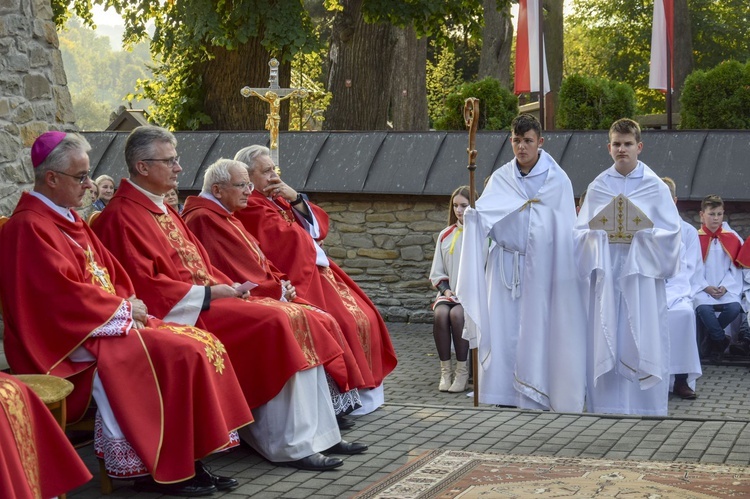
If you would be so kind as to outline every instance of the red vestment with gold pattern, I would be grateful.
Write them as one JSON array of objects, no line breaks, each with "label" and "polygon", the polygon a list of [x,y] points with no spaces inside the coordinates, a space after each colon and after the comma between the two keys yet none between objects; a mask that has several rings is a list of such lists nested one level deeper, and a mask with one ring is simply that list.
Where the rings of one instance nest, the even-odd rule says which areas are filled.
[{"label": "red vestment with gold pattern", "polygon": [[[149,312],[163,318],[186,296],[193,286],[232,285],[232,280],[212,266],[206,251],[175,211],[169,206],[166,214],[127,180],[123,179],[116,194],[94,224],[93,228],[102,241],[126,268],[141,299],[148,305]],[[268,298],[222,298],[210,302],[209,309],[200,312],[196,325],[214,333],[226,346],[248,403],[252,409],[264,404],[273,398],[296,372],[331,362],[343,355],[343,350],[319,322],[311,322],[300,308]]]},{"label": "red vestment with gold pattern", "polygon": [[0,372],[0,456],[0,498],[45,498],[58,496],[91,480],[92,476],[70,443],[57,422],[45,405],[33,391],[13,376]]},{"label": "red vestment with gold pattern", "polygon": [[[71,380],[76,387],[67,400],[69,421],[75,421],[82,416],[90,400],[94,373],[98,374],[122,432],[146,469],[137,474],[149,473],[159,482],[183,481],[194,475],[194,460],[238,443],[229,434],[253,420],[248,406],[237,402],[242,393],[223,345],[211,334],[196,328],[165,323],[149,318],[147,327],[135,329],[128,312],[123,329],[103,329],[123,310],[130,310],[125,301],[135,292],[126,272],[76,213],[72,223],[32,195],[23,193],[11,219],[0,229],[0,293],[5,323],[5,352],[11,368],[17,373],[51,374]],[[81,347],[91,353],[96,361],[73,362],[69,356]],[[107,468],[111,475],[120,476],[118,471]]]},{"label": "red vestment with gold pattern", "polygon": [[[234,214],[258,241],[262,250],[278,269],[288,275],[297,292],[298,296],[331,314],[338,322],[355,356],[365,381],[365,388],[376,388],[396,366],[397,360],[386,326],[375,306],[361,289],[329,258],[330,267],[316,266],[316,254],[315,241],[297,220],[290,205],[282,199],[271,200],[254,190],[248,200],[248,207]],[[328,215],[313,203],[308,203],[320,226],[320,242],[327,236],[329,222]]]},{"label": "red vestment with gold pattern", "polygon": [[[287,279],[264,255],[255,239],[232,214],[214,201],[200,197],[190,196],[186,201],[182,217],[191,231],[202,243],[213,265],[233,280],[241,283],[248,280],[259,285],[251,291],[253,296],[266,296],[270,298],[278,299],[281,291],[281,279]],[[337,363],[345,362],[345,369],[350,388],[343,387],[339,381],[341,374],[337,372],[342,366],[325,364],[326,370],[336,381],[342,391],[364,387],[364,380],[353,354],[336,320],[325,312],[298,298],[293,303],[304,310],[309,320],[322,322],[326,328],[344,351],[344,357],[336,359]]]}]

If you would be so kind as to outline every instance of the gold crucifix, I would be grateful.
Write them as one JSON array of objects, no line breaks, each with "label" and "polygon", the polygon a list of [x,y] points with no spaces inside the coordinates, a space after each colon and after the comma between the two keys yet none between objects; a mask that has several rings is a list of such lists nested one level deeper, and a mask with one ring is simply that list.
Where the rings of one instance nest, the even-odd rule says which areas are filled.
[{"label": "gold crucifix", "polygon": [[269,111],[265,125],[265,127],[269,132],[270,137],[269,146],[272,161],[279,172],[279,154],[278,150],[279,138],[279,127],[281,119],[280,114],[280,102],[294,97],[299,98],[303,98],[307,96],[309,91],[305,89],[291,88],[280,88],[278,82],[279,61],[273,57],[268,64],[270,68],[269,88],[251,88],[247,86],[243,87],[240,92],[243,97],[256,97],[269,104]]}]

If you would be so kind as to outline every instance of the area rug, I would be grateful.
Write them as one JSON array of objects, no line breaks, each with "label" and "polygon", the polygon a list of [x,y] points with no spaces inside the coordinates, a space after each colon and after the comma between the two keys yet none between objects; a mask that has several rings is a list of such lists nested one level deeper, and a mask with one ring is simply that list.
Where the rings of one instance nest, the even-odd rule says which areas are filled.
[{"label": "area rug", "polygon": [[750,468],[675,462],[617,461],[561,457],[525,456],[438,450],[424,454],[357,495],[356,498],[410,499],[415,498],[548,498],[568,497],[587,498],[673,498],[686,499],[750,497]]}]

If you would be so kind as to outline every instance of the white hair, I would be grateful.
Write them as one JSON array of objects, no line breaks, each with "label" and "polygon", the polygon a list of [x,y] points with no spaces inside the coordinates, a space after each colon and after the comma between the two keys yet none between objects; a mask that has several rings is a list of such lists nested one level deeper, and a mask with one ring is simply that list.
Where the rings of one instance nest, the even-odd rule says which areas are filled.
[{"label": "white hair", "polygon": [[204,180],[202,189],[202,193],[210,194],[213,184],[230,183],[231,175],[230,170],[233,165],[243,169],[247,169],[247,165],[240,161],[225,158],[221,158],[208,167],[204,174]]},{"label": "white hair", "polygon": [[234,158],[237,161],[241,161],[247,165],[248,173],[251,175],[256,167],[256,160],[262,156],[270,156],[270,149],[264,146],[258,145],[253,145],[246,147],[237,152]]}]

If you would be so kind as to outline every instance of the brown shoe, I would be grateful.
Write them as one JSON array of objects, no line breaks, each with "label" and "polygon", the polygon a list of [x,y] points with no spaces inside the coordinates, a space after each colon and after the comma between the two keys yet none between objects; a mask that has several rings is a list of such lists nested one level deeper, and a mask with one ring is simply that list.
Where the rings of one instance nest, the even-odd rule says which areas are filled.
[{"label": "brown shoe", "polygon": [[673,393],[677,396],[683,399],[688,400],[693,400],[697,398],[696,393],[690,388],[685,380],[680,380],[675,382],[673,389]]}]

